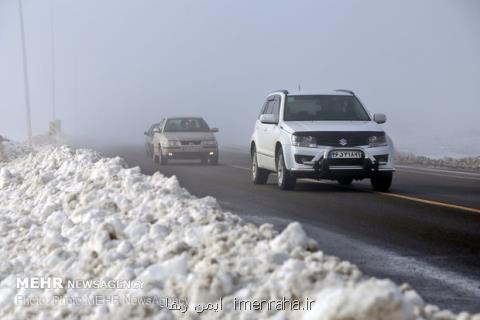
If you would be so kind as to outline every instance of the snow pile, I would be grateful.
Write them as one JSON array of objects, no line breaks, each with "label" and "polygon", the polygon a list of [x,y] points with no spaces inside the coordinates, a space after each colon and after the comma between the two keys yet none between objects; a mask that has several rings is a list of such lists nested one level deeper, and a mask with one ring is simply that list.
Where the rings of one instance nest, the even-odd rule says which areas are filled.
[{"label": "snow pile", "polygon": [[0,162],[10,161],[16,159],[25,155],[31,152],[33,150],[27,146],[23,144],[18,143],[5,139],[0,136]]},{"label": "snow pile", "polygon": [[5,138],[0,135],[0,162],[11,161],[24,156],[32,152],[36,149],[56,145],[64,144],[67,140],[66,136],[62,133],[52,135],[48,134],[36,135],[32,137],[32,148],[26,144],[19,143]]},{"label": "snow pile", "polygon": [[454,157],[432,158],[425,156],[418,156],[412,153],[400,152],[395,153],[395,161],[400,164],[405,165],[416,165],[437,168],[461,169],[468,170],[480,171],[480,156],[474,157],[452,158]]},{"label": "snow pile", "polygon": [[68,140],[67,136],[62,132],[58,132],[58,133],[53,134],[47,133],[49,134],[42,134],[36,135],[32,137],[32,143],[35,147],[39,147],[55,145],[60,146],[58,145],[66,144]]},{"label": "snow pile", "polygon": [[[106,159],[89,150],[73,150],[67,147],[48,147],[13,161],[0,164],[0,319],[79,319],[124,319],[137,318],[160,319],[336,319],[394,320],[421,319],[480,319],[466,314],[458,316],[425,304],[415,291],[407,286],[398,287],[390,281],[364,278],[356,266],[318,251],[316,242],[308,238],[300,224],[294,222],[279,234],[268,224],[257,226],[243,222],[238,216],[222,211],[212,197],[197,199],[180,187],[175,177],[167,178],[158,173],[151,176],[141,175],[139,168],[126,169],[121,158]],[[56,288],[34,289],[18,287],[16,279],[31,276],[89,280],[134,280],[142,286],[127,288]],[[175,297],[185,302],[185,310],[175,310],[158,303],[105,303],[101,304],[77,303],[19,303],[19,297],[35,298],[39,301],[49,301],[53,297],[70,298],[117,295],[137,298],[160,297]],[[239,301],[286,301],[300,301],[300,309],[263,305],[262,310],[240,310]],[[308,299],[314,302],[308,307]]]}]

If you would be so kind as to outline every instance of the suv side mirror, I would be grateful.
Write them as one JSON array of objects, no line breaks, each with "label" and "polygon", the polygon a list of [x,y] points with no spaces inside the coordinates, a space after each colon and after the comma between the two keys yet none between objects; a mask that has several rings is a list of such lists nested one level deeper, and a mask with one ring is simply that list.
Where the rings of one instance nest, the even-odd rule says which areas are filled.
[{"label": "suv side mirror", "polygon": [[212,128],[211,127],[210,132],[215,133],[219,131],[219,129],[217,128]]},{"label": "suv side mirror", "polygon": [[373,116],[373,120],[377,123],[381,124],[386,122],[387,119],[385,114],[381,113],[375,113]]},{"label": "suv side mirror", "polygon": [[262,114],[259,119],[261,123],[268,124],[278,124],[278,120],[276,116],[273,114]]},{"label": "suv side mirror", "polygon": [[145,131],[144,134],[146,136],[148,136],[149,135],[147,131]]},{"label": "suv side mirror", "polygon": [[158,128],[154,128],[153,131],[154,135],[156,133],[160,133],[160,129]]}]

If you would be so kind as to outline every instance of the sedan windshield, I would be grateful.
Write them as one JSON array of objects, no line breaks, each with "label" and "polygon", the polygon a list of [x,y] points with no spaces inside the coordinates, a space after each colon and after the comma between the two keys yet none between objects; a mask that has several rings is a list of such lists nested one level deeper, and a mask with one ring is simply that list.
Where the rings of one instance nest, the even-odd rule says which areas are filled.
[{"label": "sedan windshield", "polygon": [[284,121],[369,121],[370,117],[365,110],[356,97],[352,96],[338,95],[293,95],[287,97],[284,114]]},{"label": "sedan windshield", "polygon": [[208,126],[204,120],[200,118],[173,118],[167,120],[164,131],[167,132],[207,132],[210,130]]}]

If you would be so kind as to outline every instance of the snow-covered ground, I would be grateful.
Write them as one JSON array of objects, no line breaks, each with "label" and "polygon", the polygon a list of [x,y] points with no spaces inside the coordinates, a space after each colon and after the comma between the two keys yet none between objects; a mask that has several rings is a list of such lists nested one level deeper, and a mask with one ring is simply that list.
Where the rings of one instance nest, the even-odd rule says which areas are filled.
[{"label": "snow-covered ground", "polygon": [[[356,266],[332,256],[325,255],[305,233],[300,224],[293,223],[279,233],[269,224],[258,226],[244,222],[240,217],[222,210],[213,197],[198,199],[180,187],[175,177],[168,178],[158,173],[151,176],[142,175],[138,167],[127,169],[121,158],[102,158],[92,150],[74,150],[65,146],[23,150],[25,154],[21,156],[11,144],[3,144],[3,151],[11,161],[0,162],[0,319],[124,319],[137,318],[160,319],[355,319],[365,320],[386,319],[480,319],[480,315],[474,316],[464,313],[457,315],[424,303],[421,297],[408,285],[398,286],[389,280],[380,280],[364,276]],[[62,286],[54,288],[30,289],[18,285],[17,280],[30,277],[61,278]],[[134,284],[129,288],[106,288],[102,285],[92,288],[69,288],[65,285],[71,280],[93,280]],[[83,298],[104,297],[94,303]]]}]

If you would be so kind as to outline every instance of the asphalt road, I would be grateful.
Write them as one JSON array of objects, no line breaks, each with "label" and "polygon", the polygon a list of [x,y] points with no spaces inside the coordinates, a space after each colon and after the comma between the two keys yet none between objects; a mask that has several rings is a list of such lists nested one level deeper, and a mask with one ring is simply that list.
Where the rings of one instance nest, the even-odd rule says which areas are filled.
[{"label": "asphalt road", "polygon": [[225,148],[221,150],[220,166],[201,165],[196,162],[173,162],[166,166],[154,165],[151,159],[146,157],[143,146],[95,147],[105,156],[121,156],[132,166],[139,166],[144,174],[152,174],[159,169],[165,175],[176,175],[182,186],[198,197],[214,196],[224,209],[232,211],[247,220],[258,224],[270,222],[280,229],[292,221],[300,221],[310,236],[318,241],[323,251],[355,263],[368,275],[381,278],[388,277],[399,283],[407,282],[417,290],[427,302],[456,311],[480,312],[480,174],[398,167],[391,192],[387,194],[372,192],[368,182],[358,182],[349,187],[343,187],[333,182],[305,180],[299,182],[295,191],[281,191],[277,189],[273,174],[267,186],[255,186],[250,182],[249,155],[242,149]]}]

